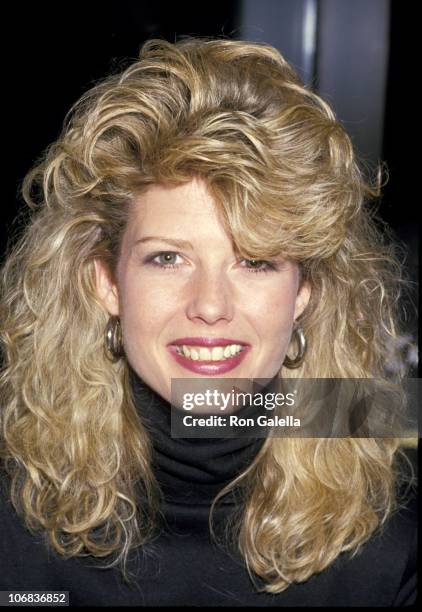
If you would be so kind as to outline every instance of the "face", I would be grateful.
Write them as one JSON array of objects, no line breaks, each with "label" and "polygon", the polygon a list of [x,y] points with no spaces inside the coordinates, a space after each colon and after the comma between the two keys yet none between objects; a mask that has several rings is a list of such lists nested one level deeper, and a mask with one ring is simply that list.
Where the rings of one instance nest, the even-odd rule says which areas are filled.
[{"label": "face", "polygon": [[121,253],[114,280],[100,260],[96,261],[97,285],[101,300],[109,313],[120,317],[125,351],[128,361],[139,376],[166,400],[171,401],[171,378],[213,377],[224,378],[271,378],[277,374],[286,354],[294,321],[304,311],[310,296],[309,285],[303,284],[299,290],[299,270],[296,263],[277,258],[268,261],[242,259],[235,253],[232,241],[218,218],[213,200],[202,180],[194,179],[189,183],[175,187],[153,186],[134,203],[122,241]]}]

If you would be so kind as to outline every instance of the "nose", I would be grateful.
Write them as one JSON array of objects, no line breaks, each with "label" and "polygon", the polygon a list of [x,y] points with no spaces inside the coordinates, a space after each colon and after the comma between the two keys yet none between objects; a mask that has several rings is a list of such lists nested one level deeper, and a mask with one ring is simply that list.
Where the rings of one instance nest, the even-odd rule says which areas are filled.
[{"label": "nose", "polygon": [[201,320],[207,324],[212,325],[222,320],[230,321],[233,317],[233,299],[232,290],[229,280],[220,269],[216,269],[212,270],[208,269],[197,270],[189,290],[190,291],[188,300],[187,313],[188,318],[192,320]]}]

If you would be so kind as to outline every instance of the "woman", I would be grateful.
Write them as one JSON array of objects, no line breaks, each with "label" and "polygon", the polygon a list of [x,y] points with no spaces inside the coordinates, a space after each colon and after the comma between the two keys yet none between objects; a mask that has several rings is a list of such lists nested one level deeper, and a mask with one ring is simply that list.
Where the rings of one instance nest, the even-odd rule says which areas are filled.
[{"label": "woman", "polygon": [[233,378],[378,378],[387,382],[385,359],[398,332],[395,309],[400,269],[393,252],[374,222],[368,203],[379,191],[362,177],[349,139],[326,102],[303,86],[294,71],[273,47],[240,41],[187,39],[175,44],[152,39],[143,46],[138,61],[93,87],[71,110],[60,137],[24,179],[23,196],[33,211],[25,231],[4,264],[1,314],[4,361],[1,383],[3,491],[2,511],[4,567],[1,589],[69,590],[71,605],[405,605],[415,598],[414,519],[410,505],[403,508],[397,492],[402,472],[398,438],[243,438],[204,440],[171,438],[170,421],[171,379],[207,377]]}]

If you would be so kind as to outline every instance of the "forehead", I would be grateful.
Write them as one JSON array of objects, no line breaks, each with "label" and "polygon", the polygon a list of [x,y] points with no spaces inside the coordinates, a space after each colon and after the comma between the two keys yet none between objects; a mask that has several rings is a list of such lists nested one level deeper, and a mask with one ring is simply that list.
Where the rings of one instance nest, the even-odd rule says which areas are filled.
[{"label": "forehead", "polygon": [[175,232],[179,229],[188,230],[193,234],[201,228],[212,228],[214,232],[225,233],[219,219],[217,209],[213,198],[209,192],[205,183],[200,179],[193,179],[188,183],[176,186],[153,185],[134,201],[130,214],[128,226],[128,233],[149,232],[155,230]]}]

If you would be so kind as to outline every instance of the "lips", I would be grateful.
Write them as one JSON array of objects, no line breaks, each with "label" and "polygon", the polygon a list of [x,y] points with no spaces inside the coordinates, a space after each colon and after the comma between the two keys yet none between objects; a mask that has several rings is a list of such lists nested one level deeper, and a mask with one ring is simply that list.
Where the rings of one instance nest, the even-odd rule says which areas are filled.
[{"label": "lips", "polygon": [[[220,375],[232,370],[242,362],[251,348],[249,345],[237,339],[200,337],[184,337],[173,341],[168,347],[170,353],[179,365],[192,372],[206,376]],[[232,356],[219,361],[205,360],[195,361],[178,352],[177,347],[184,345],[204,347],[226,346],[235,344],[242,346],[242,351]]]}]

